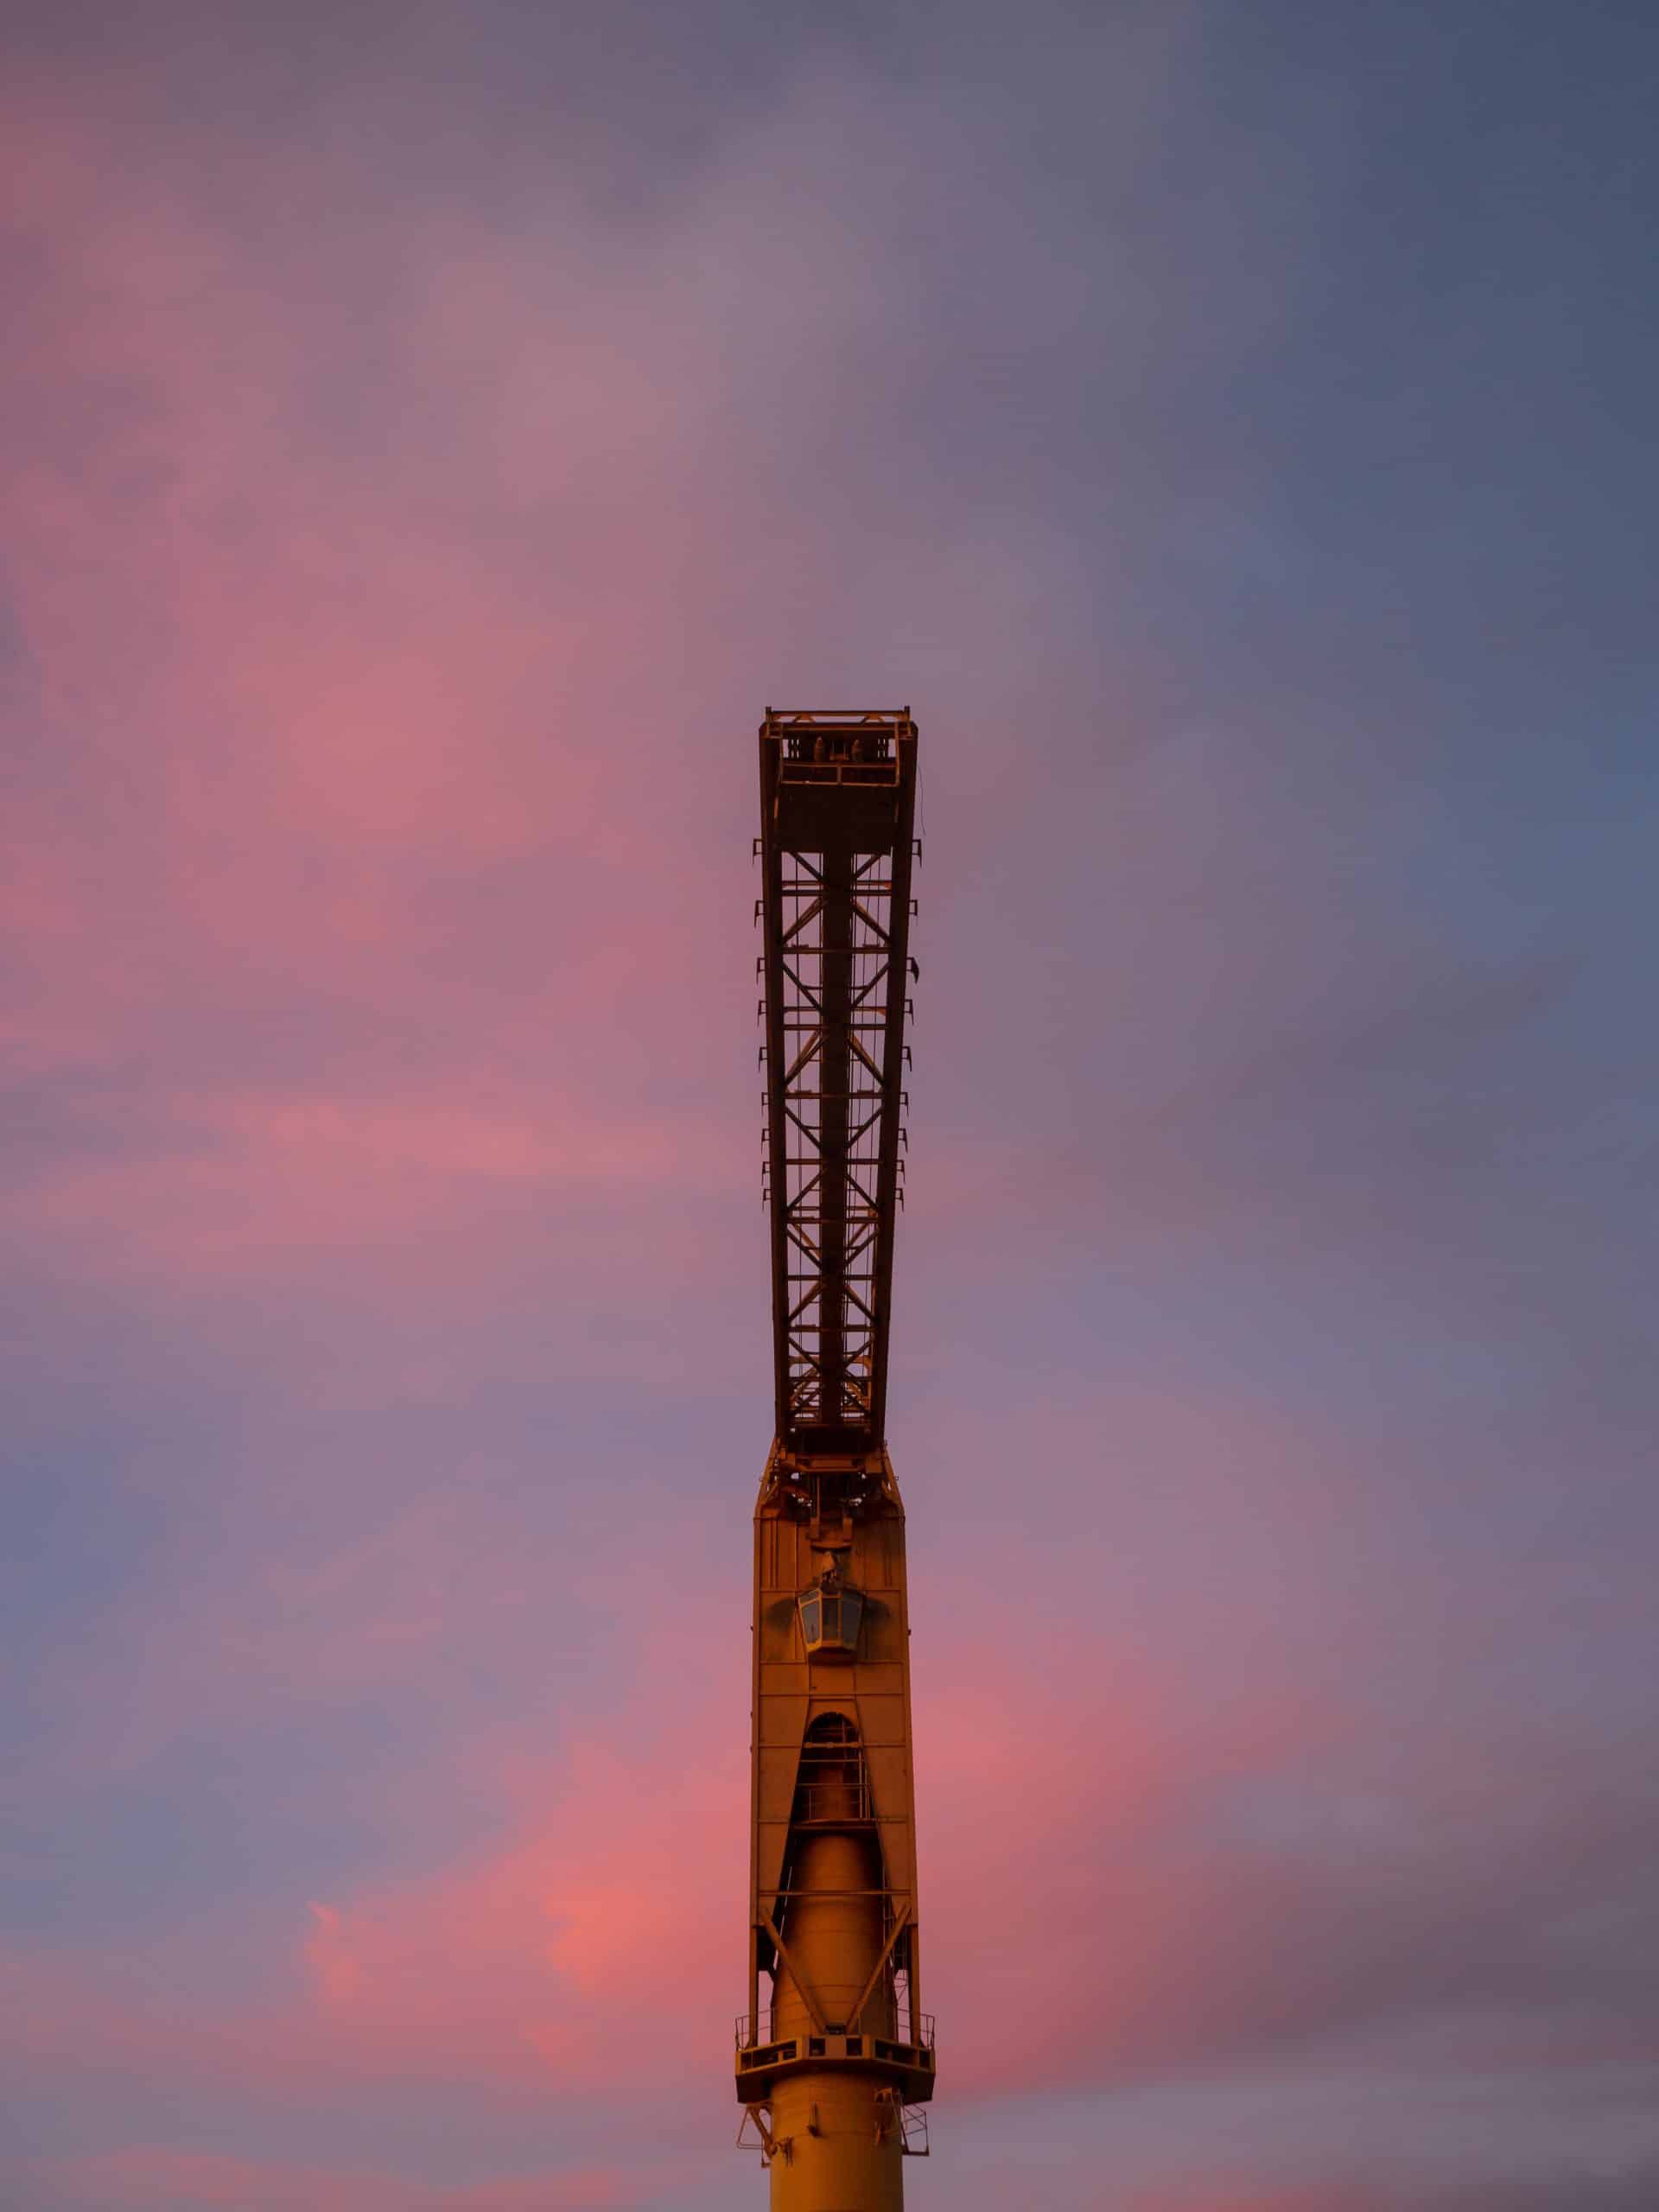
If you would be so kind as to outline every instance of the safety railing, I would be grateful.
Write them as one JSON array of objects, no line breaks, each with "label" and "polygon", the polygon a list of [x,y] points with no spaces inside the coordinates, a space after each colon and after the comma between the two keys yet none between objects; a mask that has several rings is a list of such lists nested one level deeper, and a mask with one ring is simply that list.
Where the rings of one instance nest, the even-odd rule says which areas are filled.
[{"label": "safety railing", "polygon": [[[796,2039],[775,2037],[773,2008],[763,2008],[754,2024],[759,2034],[751,2041],[751,2017],[745,2012],[735,2016],[734,2024],[734,2049],[752,2064],[775,2063],[797,2056]],[[909,2023],[901,2017],[901,2031],[895,2038],[868,2038],[872,2056],[895,2056],[918,2048],[931,2054],[935,2048],[935,2016],[925,2012]]]}]

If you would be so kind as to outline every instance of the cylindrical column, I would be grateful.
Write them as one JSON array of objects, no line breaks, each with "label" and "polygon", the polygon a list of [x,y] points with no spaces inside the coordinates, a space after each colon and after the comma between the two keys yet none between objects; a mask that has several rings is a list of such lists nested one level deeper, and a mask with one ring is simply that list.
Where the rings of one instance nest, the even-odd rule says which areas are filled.
[{"label": "cylindrical column", "polygon": [[[816,1999],[820,2019],[837,2035],[849,2025],[849,2015],[881,1952],[883,1917],[874,1850],[863,1834],[841,1832],[810,1835],[799,1847],[793,1878],[798,1893],[791,1900],[785,1936],[790,1953]],[[772,2033],[777,2039],[804,2037],[817,2032],[791,1976],[785,1970],[779,1977]],[[864,2009],[859,2028],[866,2036],[892,2037],[892,2001],[884,1975]]]},{"label": "cylindrical column", "polygon": [[771,2212],[902,2212],[902,2155],[897,2109],[879,2101],[877,2079],[849,2069],[791,2076],[779,2083],[772,2101],[772,2133],[781,2147],[770,2164]]},{"label": "cylindrical column", "polygon": [[[884,1932],[879,1856],[871,1831],[857,1823],[857,1769],[850,1763],[820,1769],[809,1806],[817,1821],[846,1820],[849,1825],[815,1827],[801,1836],[795,1853],[785,1938],[793,1963],[811,1994],[823,2028],[815,2027],[804,1995],[787,1970],[780,1970],[772,2032],[777,2038],[834,2037],[838,2059],[853,2012],[881,1956]],[[902,2197],[900,2117],[878,2073],[853,2069],[843,2062],[832,2069],[791,2075],[779,2082],[772,2095],[771,2127],[781,2148],[770,2164],[772,2212],[900,2212]],[[893,2036],[889,1978],[883,1974],[865,2005],[855,2031],[868,2037]]]}]

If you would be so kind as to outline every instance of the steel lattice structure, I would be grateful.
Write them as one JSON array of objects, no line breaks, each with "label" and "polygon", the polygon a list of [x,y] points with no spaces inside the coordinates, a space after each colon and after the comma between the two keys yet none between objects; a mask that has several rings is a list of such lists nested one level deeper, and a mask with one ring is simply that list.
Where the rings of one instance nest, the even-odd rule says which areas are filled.
[{"label": "steel lattice structure", "polygon": [[766,1194],[772,1211],[776,1436],[784,1452],[881,1448],[884,1440],[893,1221],[901,1198],[906,986],[915,969],[908,952],[917,734],[907,709],[887,714],[767,713],[760,732],[762,899],[766,1092]]}]

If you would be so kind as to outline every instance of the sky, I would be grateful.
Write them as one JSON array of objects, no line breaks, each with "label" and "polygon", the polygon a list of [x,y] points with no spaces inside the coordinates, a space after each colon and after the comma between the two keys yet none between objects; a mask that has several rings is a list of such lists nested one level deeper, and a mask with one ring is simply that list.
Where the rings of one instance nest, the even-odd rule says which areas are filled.
[{"label": "sky", "polygon": [[909,1507],[921,1873],[941,2079],[918,2212],[1630,2212],[1659,2201],[1655,1309],[1656,580],[1659,19],[1632,0],[863,3],[17,2],[0,65],[0,730],[3,731],[0,1824],[0,2199],[10,2212],[701,2212],[763,2201],[758,2162],[734,2150],[729,2023],[744,1995],[749,1527],[771,1414],[753,932],[755,727],[766,706],[911,705],[921,726],[923,834],[910,1184],[895,1271],[891,1446]]}]

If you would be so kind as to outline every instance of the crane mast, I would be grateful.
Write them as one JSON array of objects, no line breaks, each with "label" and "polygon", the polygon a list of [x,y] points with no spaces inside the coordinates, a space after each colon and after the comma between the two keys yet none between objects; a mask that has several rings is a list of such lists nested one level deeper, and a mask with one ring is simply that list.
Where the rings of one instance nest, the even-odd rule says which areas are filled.
[{"label": "crane mast", "polygon": [[903,2156],[925,2150],[925,2105],[934,2082],[932,2019],[921,2011],[903,1508],[885,1437],[893,1228],[902,1198],[908,995],[918,731],[907,708],[893,711],[767,712],[760,730],[761,899],[766,1198],[771,1234],[775,1428],[755,1511],[749,1995],[737,2029],[736,2089],[770,2173],[772,2212],[899,2212]]}]

